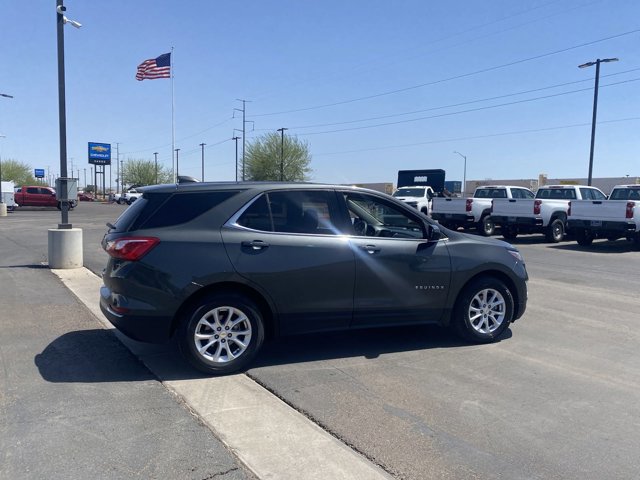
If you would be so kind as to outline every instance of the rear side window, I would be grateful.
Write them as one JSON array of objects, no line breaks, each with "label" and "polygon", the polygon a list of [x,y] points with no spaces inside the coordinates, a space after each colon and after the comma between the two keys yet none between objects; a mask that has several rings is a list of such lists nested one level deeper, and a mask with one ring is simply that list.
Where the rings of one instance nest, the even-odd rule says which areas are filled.
[{"label": "rear side window", "polygon": [[[171,195],[165,203],[160,208],[156,208],[146,220],[141,216],[138,228],[145,229],[169,227],[186,223],[191,221],[215,207],[219,205],[239,192],[225,190],[223,191],[200,192],[194,193],[178,193]],[[138,203],[138,199],[132,206]]]},{"label": "rear side window", "polygon": [[335,193],[331,191],[315,191],[302,190],[298,191],[283,191],[264,194],[253,202],[242,214],[236,223],[241,226],[255,230],[289,233],[301,233],[327,235],[337,234],[337,229],[334,225],[338,216]]}]

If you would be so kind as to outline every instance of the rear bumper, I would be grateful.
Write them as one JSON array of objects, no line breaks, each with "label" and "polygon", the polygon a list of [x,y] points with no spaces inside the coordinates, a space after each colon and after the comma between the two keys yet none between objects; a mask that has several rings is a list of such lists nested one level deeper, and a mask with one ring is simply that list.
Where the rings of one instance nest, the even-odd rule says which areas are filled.
[{"label": "rear bumper", "polygon": [[521,217],[515,216],[491,215],[491,219],[493,220],[494,224],[501,226],[503,225],[507,226],[511,226],[533,228],[539,228],[543,227],[543,219],[540,217]]},{"label": "rear bumper", "polygon": [[475,223],[474,217],[469,215],[463,214],[452,214],[436,213],[432,213],[431,218],[442,223],[454,223],[460,225],[471,224]]},{"label": "rear bumper", "polygon": [[581,229],[588,230],[594,233],[599,234],[606,235],[610,233],[613,234],[626,235],[633,234],[637,231],[637,227],[634,222],[618,221],[599,221],[575,219],[568,219],[568,225],[569,229]]},{"label": "rear bumper", "polygon": [[[107,286],[103,285],[100,289],[100,307],[102,312],[113,326],[128,337],[138,341],[150,343],[163,343],[171,339],[173,316],[154,311],[151,306],[142,304],[140,302],[112,292]],[[119,312],[123,309],[129,310],[125,313],[119,313],[113,308],[117,308]]]}]

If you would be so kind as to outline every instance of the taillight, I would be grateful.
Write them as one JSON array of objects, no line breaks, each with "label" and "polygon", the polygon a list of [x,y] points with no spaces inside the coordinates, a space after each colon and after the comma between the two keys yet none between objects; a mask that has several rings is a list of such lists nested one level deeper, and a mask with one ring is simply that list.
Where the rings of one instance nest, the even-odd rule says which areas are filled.
[{"label": "taillight", "polygon": [[534,202],[534,206],[533,213],[537,215],[539,215],[541,210],[541,205],[542,201],[540,200],[535,200]]},{"label": "taillight", "polygon": [[571,206],[572,202],[570,201],[569,200],[568,207],[567,216],[571,216]]},{"label": "taillight", "polygon": [[466,199],[466,212],[470,212],[472,209],[472,207],[473,199]]},{"label": "taillight", "polygon": [[159,238],[151,237],[122,237],[115,240],[109,241],[106,243],[105,250],[111,257],[131,261],[138,261],[160,242]]},{"label": "taillight", "polygon": [[635,202],[628,202],[626,206],[626,218],[629,219],[633,218],[634,209],[635,205]]}]

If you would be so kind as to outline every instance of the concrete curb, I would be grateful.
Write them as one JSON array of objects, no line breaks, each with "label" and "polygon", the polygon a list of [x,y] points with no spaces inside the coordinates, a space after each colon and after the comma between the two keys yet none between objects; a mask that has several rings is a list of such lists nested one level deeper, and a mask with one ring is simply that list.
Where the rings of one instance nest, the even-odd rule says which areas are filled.
[{"label": "concrete curb", "polygon": [[[387,473],[322,429],[317,425],[243,374],[219,377],[179,380],[167,380],[163,370],[163,362],[153,355],[146,356],[140,345],[121,338],[127,347],[145,363],[149,369],[199,417],[245,465],[251,471],[260,479],[297,480],[323,480],[327,479],[364,480],[392,479]],[[98,292],[102,282],[97,276],[85,268],[70,270],[51,270],[97,318],[105,328],[113,328],[103,317],[98,304]]]}]

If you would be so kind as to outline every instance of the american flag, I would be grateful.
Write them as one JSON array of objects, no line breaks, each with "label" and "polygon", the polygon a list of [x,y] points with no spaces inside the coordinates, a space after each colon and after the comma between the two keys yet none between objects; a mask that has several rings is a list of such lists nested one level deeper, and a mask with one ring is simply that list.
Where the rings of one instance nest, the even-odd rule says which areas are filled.
[{"label": "american flag", "polygon": [[166,53],[154,59],[150,59],[146,60],[137,67],[136,80],[140,81],[147,79],[170,78],[170,59],[171,53]]}]

